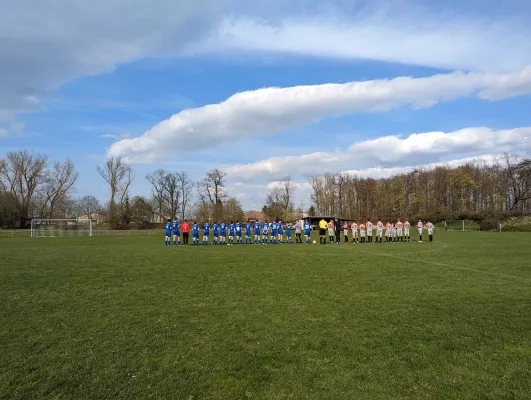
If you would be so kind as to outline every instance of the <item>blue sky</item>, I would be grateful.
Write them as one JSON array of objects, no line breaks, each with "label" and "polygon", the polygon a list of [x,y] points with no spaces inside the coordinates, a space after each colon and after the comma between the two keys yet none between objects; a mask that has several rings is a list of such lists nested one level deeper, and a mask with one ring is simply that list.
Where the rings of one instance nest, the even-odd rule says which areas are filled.
[{"label": "blue sky", "polygon": [[145,174],[158,168],[187,172],[199,180],[208,169],[219,167],[227,171],[231,191],[248,209],[261,207],[270,186],[287,174],[298,184],[298,200],[309,204],[308,176],[326,171],[353,171],[363,176],[385,176],[414,167],[445,162],[457,163],[473,158],[490,161],[507,150],[528,157],[531,152],[531,30],[531,7],[527,1],[439,1],[426,3],[407,1],[276,1],[185,1],[155,0],[151,3],[95,0],[89,4],[44,0],[9,1],[0,17],[0,149],[0,153],[24,148],[48,154],[54,159],[72,158],[80,172],[76,195],[93,194],[104,201],[108,193],[95,169],[108,155],[126,157],[134,166],[136,178],[131,194],[150,195]]}]

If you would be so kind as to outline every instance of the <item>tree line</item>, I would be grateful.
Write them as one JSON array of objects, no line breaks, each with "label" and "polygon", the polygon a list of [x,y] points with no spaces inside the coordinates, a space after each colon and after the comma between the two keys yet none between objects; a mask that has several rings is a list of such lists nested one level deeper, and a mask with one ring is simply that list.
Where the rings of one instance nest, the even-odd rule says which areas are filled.
[{"label": "tree line", "polygon": [[7,153],[5,157],[0,159],[0,228],[27,228],[33,218],[67,219],[72,218],[89,218],[112,229],[151,228],[159,225],[167,218],[178,216],[182,219],[189,218],[196,218],[202,221],[219,219],[234,220],[243,218],[243,210],[240,202],[229,194],[226,183],[226,173],[218,169],[210,170],[200,182],[193,181],[185,171],[175,172],[158,169],[145,177],[151,188],[151,197],[131,196],[131,185],[135,179],[133,168],[121,157],[106,159],[105,164],[97,166],[97,171],[108,188],[109,200],[104,205],[94,196],[75,197],[76,185],[79,175],[71,159],[62,162],[50,160],[47,155],[21,150]]},{"label": "tree line", "polygon": [[311,177],[309,181],[312,191],[311,198],[315,213],[322,215],[334,215],[350,219],[378,218],[394,220],[397,218],[428,219],[434,222],[456,219],[470,219],[480,221],[486,226],[512,215],[531,214],[531,159],[519,160],[507,153],[503,158],[493,163],[472,161],[458,167],[438,166],[434,168],[417,169],[390,177],[381,179],[365,178],[346,173],[329,173]]},{"label": "tree line", "polygon": [[[62,162],[51,160],[45,155],[21,150],[8,153],[0,161],[0,228],[27,228],[32,218],[90,218],[111,229],[152,228],[175,216],[203,221],[243,220],[244,213],[240,202],[229,194],[226,182],[227,174],[219,169],[210,170],[200,181],[193,181],[187,172],[158,169],[143,177],[151,188],[151,196],[131,196],[131,185],[135,179],[133,168],[122,158],[109,158],[96,169],[108,189],[109,199],[104,205],[94,196],[76,197],[76,183],[79,175],[71,159]],[[495,163],[471,162],[456,167],[442,166],[414,170],[387,178],[365,178],[349,173],[327,173],[309,178],[309,184],[312,190],[309,209],[305,210],[304,205],[294,208],[295,186],[289,175],[273,185],[266,197],[262,211],[269,220],[280,219],[286,221],[301,217],[304,211],[311,215],[334,216],[345,219],[381,218],[393,220],[400,217],[429,219],[433,222],[451,219],[474,219],[488,225],[512,215],[531,214],[531,159],[520,160],[507,154]]]}]

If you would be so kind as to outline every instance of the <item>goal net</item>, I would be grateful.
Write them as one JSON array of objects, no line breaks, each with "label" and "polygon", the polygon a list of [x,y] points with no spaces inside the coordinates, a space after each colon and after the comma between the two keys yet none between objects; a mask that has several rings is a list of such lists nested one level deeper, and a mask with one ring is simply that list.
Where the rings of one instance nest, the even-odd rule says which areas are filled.
[{"label": "goal net", "polygon": [[93,236],[92,227],[92,221],[89,219],[33,219],[31,222],[31,237],[57,237],[80,236]]},{"label": "goal net", "polygon": [[452,220],[448,221],[444,221],[444,226],[446,231],[453,231],[451,232],[460,231],[471,231],[471,221],[467,220]]}]

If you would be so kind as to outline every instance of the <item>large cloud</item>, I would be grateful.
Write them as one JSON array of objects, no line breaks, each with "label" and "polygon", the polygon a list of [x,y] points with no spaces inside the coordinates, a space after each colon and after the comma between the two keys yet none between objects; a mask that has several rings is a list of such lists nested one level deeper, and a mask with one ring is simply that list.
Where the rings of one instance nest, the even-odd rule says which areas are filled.
[{"label": "large cloud", "polygon": [[117,65],[148,56],[175,54],[191,42],[199,39],[209,30],[216,13],[225,1],[196,0],[192,2],[184,0],[154,0],[150,1],[130,0],[103,0],[81,1],[59,0],[6,0],[0,7],[0,120],[7,119],[17,113],[30,111],[41,110],[40,97],[49,94],[62,84],[80,76],[112,71]]},{"label": "large cloud", "polygon": [[345,150],[332,152],[321,152],[285,157],[276,157],[250,164],[233,165],[225,169],[232,180],[240,182],[275,181],[287,175],[307,177],[329,171],[352,171],[367,176],[384,176],[404,171],[413,166],[433,164],[455,159],[471,159],[475,157],[489,157],[507,152],[519,153],[523,155],[531,155],[531,127],[503,130],[494,130],[487,128],[468,128],[453,132],[430,132],[413,134],[405,138],[389,136],[354,143]]},{"label": "large cloud", "polygon": [[531,92],[531,66],[519,71],[505,74],[461,73],[442,74],[424,78],[399,77],[394,79],[283,88],[269,88],[235,94],[224,102],[193,109],[185,110],[156,125],[140,137],[119,141],[111,146],[108,153],[112,156],[123,156],[137,162],[154,162],[176,153],[204,149],[220,143],[260,135],[275,134],[300,125],[313,123],[325,117],[357,112],[380,112],[403,106],[423,107],[465,96],[475,96],[482,99],[495,100]]}]

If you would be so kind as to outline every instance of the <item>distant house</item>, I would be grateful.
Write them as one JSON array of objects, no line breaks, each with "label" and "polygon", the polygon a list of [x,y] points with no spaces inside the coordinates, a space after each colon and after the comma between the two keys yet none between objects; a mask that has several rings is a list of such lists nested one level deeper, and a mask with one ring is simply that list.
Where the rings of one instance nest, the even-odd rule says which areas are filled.
[{"label": "distant house", "polygon": [[265,215],[263,212],[257,211],[246,211],[248,212],[244,212],[244,220],[248,220],[252,222],[259,221],[257,222],[263,223],[265,220]]}]

